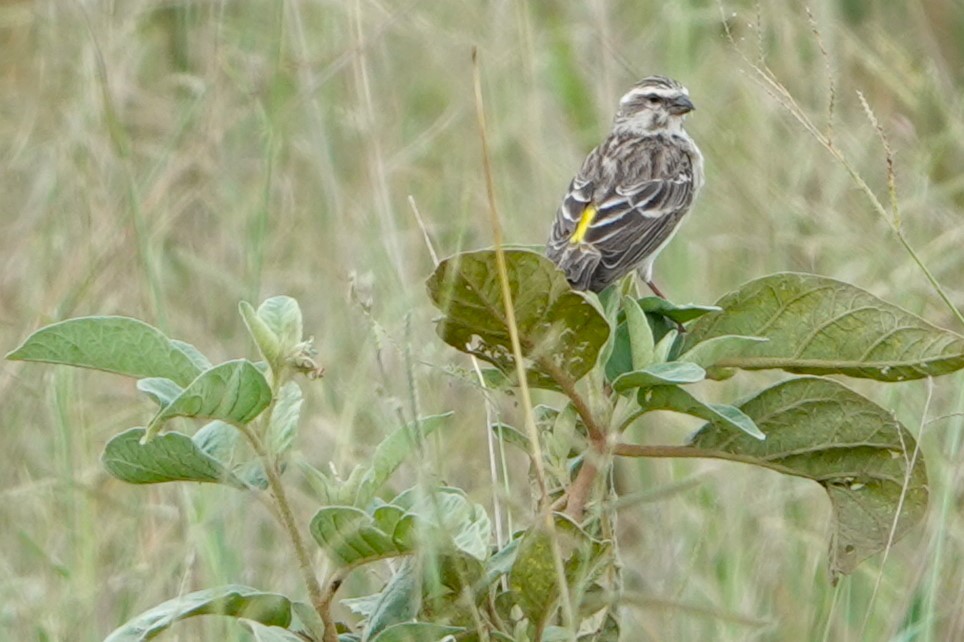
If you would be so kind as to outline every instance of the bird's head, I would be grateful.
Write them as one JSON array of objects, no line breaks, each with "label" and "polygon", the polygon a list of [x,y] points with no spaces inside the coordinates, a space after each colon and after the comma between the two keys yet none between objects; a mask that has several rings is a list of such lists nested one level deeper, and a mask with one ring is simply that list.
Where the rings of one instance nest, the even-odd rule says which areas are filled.
[{"label": "bird's head", "polygon": [[682,130],[684,116],[695,108],[689,97],[687,89],[675,80],[661,76],[650,76],[640,81],[621,98],[614,122],[613,131],[639,134],[676,133]]}]

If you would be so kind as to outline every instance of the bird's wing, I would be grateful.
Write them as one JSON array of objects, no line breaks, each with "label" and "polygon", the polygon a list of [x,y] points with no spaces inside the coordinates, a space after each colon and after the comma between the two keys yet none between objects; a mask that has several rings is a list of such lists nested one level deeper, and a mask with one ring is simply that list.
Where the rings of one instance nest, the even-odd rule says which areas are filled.
[{"label": "bird's wing", "polygon": [[573,180],[555,219],[548,246],[548,255],[566,270],[565,261],[574,246],[589,245],[599,254],[594,283],[612,282],[633,269],[667,242],[692,203],[698,186],[695,181],[693,163],[689,155],[679,146],[667,146],[654,138],[621,142],[611,138],[587,158],[582,168]]}]

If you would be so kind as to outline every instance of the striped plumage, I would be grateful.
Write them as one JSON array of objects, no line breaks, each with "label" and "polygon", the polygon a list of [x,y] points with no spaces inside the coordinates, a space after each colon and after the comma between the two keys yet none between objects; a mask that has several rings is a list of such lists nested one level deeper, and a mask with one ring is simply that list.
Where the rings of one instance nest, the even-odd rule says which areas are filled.
[{"label": "striped plumage", "polygon": [[684,115],[693,109],[686,89],[676,81],[660,76],[653,76],[640,81],[621,99],[610,136],[588,155],[572,182],[554,221],[547,246],[547,254],[565,273],[573,288],[599,292],[636,268],[656,294],[663,296],[652,280],[652,263],[677,230],[680,222],[689,210],[703,182],[703,160],[698,148],[682,127]]}]

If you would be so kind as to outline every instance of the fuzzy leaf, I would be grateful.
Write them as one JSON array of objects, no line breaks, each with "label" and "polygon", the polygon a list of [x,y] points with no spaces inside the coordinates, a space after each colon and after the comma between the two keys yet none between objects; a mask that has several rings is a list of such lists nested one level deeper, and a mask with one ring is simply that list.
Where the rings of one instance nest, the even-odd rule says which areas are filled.
[{"label": "fuzzy leaf", "polygon": [[652,363],[654,359],[654,349],[655,345],[653,333],[645,314],[635,300],[629,297],[624,297],[622,305],[626,320],[626,327],[629,332],[632,364],[634,370],[641,370]]},{"label": "fuzzy leaf", "polygon": [[612,386],[615,391],[620,393],[637,388],[645,388],[654,386],[695,383],[703,380],[706,376],[706,372],[698,364],[683,362],[667,362],[663,363],[656,363],[637,371],[627,373],[620,376],[612,382]]},{"label": "fuzzy leaf", "polygon": [[559,597],[559,579],[553,557],[551,537],[555,537],[563,560],[567,584],[573,589],[580,591],[595,577],[602,561],[611,555],[611,545],[592,538],[566,516],[556,513],[554,517],[555,521],[554,533],[550,534],[541,520],[527,531],[520,541],[509,576],[509,584],[518,605],[532,624],[537,625],[545,621],[553,612]]},{"label": "fuzzy leaf", "polygon": [[411,552],[413,543],[407,539],[415,515],[407,515],[405,510],[397,506],[383,505],[370,514],[360,509],[346,506],[335,506],[322,508],[314,516],[310,525],[310,533],[335,562],[344,567]]},{"label": "fuzzy leaf", "polygon": [[247,619],[243,619],[239,622],[253,634],[255,642],[304,642],[306,639],[285,628],[274,626],[267,626],[256,621]]},{"label": "fuzzy leaf", "polygon": [[739,460],[817,481],[828,493],[833,509],[833,526],[830,567],[832,579],[851,572],[861,561],[885,548],[894,526],[898,505],[902,508],[894,533],[894,541],[901,538],[924,517],[928,499],[927,475],[923,460],[910,433],[885,409],[835,381],[812,377],[788,380],[763,391],[739,407],[768,435],[766,441],[758,441],[740,433],[720,430],[709,423],[694,435],[691,445],[696,448],[721,451],[737,456]]},{"label": "fuzzy leaf", "polygon": [[258,308],[257,315],[272,331],[278,339],[282,353],[288,353],[298,344],[302,341],[303,331],[302,313],[296,300],[287,296],[276,296],[265,300]]},{"label": "fuzzy leaf", "polygon": [[152,438],[164,422],[176,416],[216,419],[231,423],[248,423],[264,410],[271,402],[271,390],[264,376],[256,366],[247,360],[236,360],[223,363],[204,372],[186,387],[171,403],[160,410],[152,420],[148,427],[147,439]]},{"label": "fuzzy leaf", "polygon": [[[510,288],[521,347],[531,385],[551,389],[559,389],[552,375],[558,373],[574,381],[579,379],[592,369],[610,331],[608,322],[589,296],[571,289],[564,276],[548,258],[529,251],[507,250],[505,254]],[[474,355],[495,365],[510,377],[515,377],[515,367],[495,252],[491,249],[461,254],[442,261],[427,283],[430,297],[444,315],[438,326],[438,333],[445,342],[460,350]]]},{"label": "fuzzy leaf", "polygon": [[884,381],[899,381],[946,374],[964,368],[964,336],[934,326],[917,316],[850,284],[812,274],[780,273],[749,282],[717,302],[724,310],[702,317],[685,337],[684,351],[715,337],[739,335],[767,338],[768,342],[748,347],[739,354],[720,359],[716,366],[747,369],[779,368],[790,372],[810,374],[841,374]]},{"label": "fuzzy leaf", "polygon": [[117,629],[106,638],[105,642],[143,642],[155,637],[179,620],[199,615],[219,615],[252,620],[267,626],[287,627],[291,620],[291,601],[279,594],[265,592],[241,585],[229,585],[216,588],[203,590],[183,595],[163,603],[144,612]]},{"label": "fuzzy leaf", "polygon": [[656,296],[648,296],[638,300],[639,307],[646,313],[662,315],[678,323],[686,323],[712,312],[721,310],[718,306],[708,306],[692,304],[676,304]]},{"label": "fuzzy leaf", "polygon": [[262,319],[251,305],[245,301],[240,301],[239,310],[243,320],[262,357],[275,369],[279,368],[282,354],[281,344],[278,336],[266,322]]},{"label": "fuzzy leaf", "polygon": [[190,355],[180,346],[189,344],[176,344],[155,328],[139,320],[116,316],[97,316],[71,319],[44,327],[31,334],[19,348],[5,356],[9,359],[53,363],[101,370],[137,378],[158,377],[167,378],[182,386],[186,386],[201,372]]},{"label": "fuzzy leaf", "polygon": [[377,447],[371,461],[364,474],[357,478],[359,484],[358,489],[354,494],[354,505],[359,507],[368,505],[378,491],[418,445],[419,441],[425,439],[446,423],[453,413],[452,412],[422,418],[418,421],[398,428],[382,441]]},{"label": "fuzzy leaf", "polygon": [[277,455],[284,455],[291,449],[295,436],[303,402],[302,390],[295,382],[289,381],[282,386],[271,412],[266,439],[266,444],[270,452]]},{"label": "fuzzy leaf", "polygon": [[116,436],[109,441],[102,456],[102,462],[110,474],[123,481],[134,484],[145,484],[181,481],[216,483],[225,483],[244,489],[244,484],[239,480],[219,461],[206,453],[189,436],[175,432],[166,433],[145,444],[140,443],[146,431],[142,428],[132,428]]},{"label": "fuzzy leaf", "polygon": [[152,377],[138,380],[136,386],[138,390],[145,393],[156,403],[162,407],[170,404],[184,389],[169,379],[160,377]]},{"label": "fuzzy leaf", "polygon": [[735,335],[724,335],[708,339],[697,344],[678,357],[678,361],[695,363],[706,369],[714,367],[723,360],[740,356],[751,346],[767,341],[766,338]]},{"label": "fuzzy leaf", "polygon": [[690,415],[712,422],[717,425],[738,430],[759,440],[766,439],[766,435],[756,425],[751,418],[737,408],[728,405],[707,403],[700,400],[681,388],[674,386],[659,386],[641,389],[638,396],[638,401],[641,407],[648,410],[667,410]]},{"label": "fuzzy leaf", "polygon": [[466,631],[466,628],[423,622],[407,622],[393,625],[387,628],[371,640],[371,642],[438,642],[450,636],[455,636]]}]

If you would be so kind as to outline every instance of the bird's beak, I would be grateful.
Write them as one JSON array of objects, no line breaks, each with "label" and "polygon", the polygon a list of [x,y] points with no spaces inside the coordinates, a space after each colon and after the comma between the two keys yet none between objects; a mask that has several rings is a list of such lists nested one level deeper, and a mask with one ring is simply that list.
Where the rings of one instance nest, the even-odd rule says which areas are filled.
[{"label": "bird's beak", "polygon": [[676,115],[682,115],[694,110],[695,106],[687,95],[680,95],[669,104],[669,113]]}]

